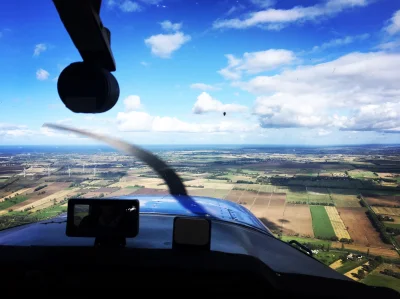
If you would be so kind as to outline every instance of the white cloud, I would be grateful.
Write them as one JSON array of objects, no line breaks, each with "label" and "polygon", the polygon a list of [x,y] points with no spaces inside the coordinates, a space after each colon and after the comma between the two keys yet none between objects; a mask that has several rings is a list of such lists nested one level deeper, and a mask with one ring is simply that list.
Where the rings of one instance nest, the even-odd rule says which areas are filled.
[{"label": "white cloud", "polygon": [[173,52],[177,50],[184,44],[191,40],[191,37],[181,32],[177,32],[173,34],[162,34],[154,35],[146,39],[145,40],[145,44],[150,47],[153,54],[162,58],[169,58]]},{"label": "white cloud", "polygon": [[228,16],[234,13],[236,13],[246,8],[244,5],[238,4],[233,6],[226,12],[226,14],[224,15]]},{"label": "white cloud", "polygon": [[160,24],[163,30],[170,31],[179,31],[181,29],[182,25],[182,23],[173,23],[168,20],[166,20],[160,23]]},{"label": "white cloud", "polygon": [[23,125],[19,125],[4,123],[0,123],[0,137],[4,138],[15,137],[19,137],[32,134],[32,131],[27,128],[27,127]]},{"label": "white cloud", "polygon": [[293,52],[287,50],[279,49],[270,49],[270,50],[255,52],[248,52],[244,53],[242,58],[237,58],[231,54],[225,55],[228,60],[228,66],[224,68],[217,72],[226,79],[235,80],[239,80],[243,72],[250,74],[254,74],[270,70],[275,69],[280,66],[289,64],[295,60],[295,56]]},{"label": "white cloud", "polygon": [[148,66],[150,64],[146,63],[148,62],[142,61],[139,63],[144,66]]},{"label": "white cloud", "polygon": [[107,1],[107,5],[109,8],[113,8],[115,7],[119,8],[122,12],[136,12],[141,11],[142,8],[141,7],[138,3],[130,1],[130,0],[109,0]]},{"label": "white cloud", "polygon": [[312,50],[312,51],[316,51],[323,50],[330,48],[337,47],[350,44],[355,42],[364,40],[370,37],[370,35],[368,34],[360,34],[362,35],[351,36],[347,36],[343,38],[333,39],[325,43],[324,43],[320,46],[314,46]]},{"label": "white cloud", "polygon": [[389,133],[400,133],[400,101],[395,103],[391,102],[387,102],[382,104],[377,104],[365,105],[360,107],[354,112],[353,116],[349,117],[347,121],[342,127],[341,130],[360,131],[379,131]]},{"label": "white cloud", "polygon": [[304,6],[296,6],[290,9],[272,9],[272,8],[248,14],[243,18],[225,19],[216,20],[213,24],[214,29],[223,28],[229,28],[242,29],[257,26],[270,30],[278,30],[291,23],[297,22],[301,22],[320,19],[320,18],[332,16],[349,8],[366,6],[370,1],[364,0],[329,0],[322,4],[316,4],[312,6],[302,7]]},{"label": "white cloud", "polygon": [[168,117],[152,116],[145,112],[130,111],[132,112],[120,112],[117,116],[118,130],[126,132],[166,132],[189,133],[211,133],[234,132],[247,132],[256,130],[258,127],[257,123],[251,125],[235,121],[222,121],[218,123],[191,123],[180,120],[174,117]]},{"label": "white cloud", "polygon": [[276,1],[277,0],[250,0],[251,3],[259,7],[263,8],[267,8],[272,6],[275,5]]},{"label": "white cloud", "polygon": [[[395,132],[400,125],[395,116],[399,119],[400,87],[397,81],[397,76],[400,65],[400,54],[380,52],[372,52],[370,53],[351,53],[332,61],[315,65],[300,66],[292,70],[286,70],[274,76],[258,76],[246,82],[234,82],[233,85],[255,94],[259,95],[254,106],[254,114],[259,115],[261,127],[276,128],[303,127],[314,128],[329,128],[333,127],[351,130],[369,130]],[[366,113],[376,110],[374,116]],[[384,117],[390,118],[390,121],[384,121]]]},{"label": "white cloud", "polygon": [[46,80],[47,80],[50,74],[45,70],[43,69],[38,69],[36,73],[36,78],[41,81]]},{"label": "white cloud", "polygon": [[124,99],[124,102],[125,110],[129,112],[129,111],[133,111],[138,110],[141,108],[141,104],[140,97],[136,95],[130,95]]},{"label": "white cloud", "polygon": [[386,51],[396,50],[396,49],[400,48],[400,40],[394,40],[396,41],[386,42],[378,45],[377,48],[378,49]]},{"label": "white cloud", "polygon": [[202,92],[197,98],[197,100],[194,105],[192,111],[196,114],[202,114],[210,112],[245,112],[249,109],[248,108],[242,105],[234,104],[224,104],[221,102],[211,97],[208,93],[204,92]]},{"label": "white cloud", "polygon": [[128,0],[124,0],[119,6],[120,10],[124,12],[136,12],[141,10],[141,9],[140,5],[135,2],[133,2]]},{"label": "white cloud", "polygon": [[400,33],[400,10],[397,10],[389,21],[389,24],[386,28],[385,26],[385,30],[388,34],[393,35],[399,33]]},{"label": "white cloud", "polygon": [[193,89],[199,89],[205,91],[212,91],[219,90],[221,89],[212,85],[201,83],[195,83],[190,85],[190,87]]},{"label": "white cloud", "polygon": [[38,56],[43,52],[47,50],[47,48],[46,44],[42,43],[38,43],[40,44],[35,45],[33,56],[37,57]]}]

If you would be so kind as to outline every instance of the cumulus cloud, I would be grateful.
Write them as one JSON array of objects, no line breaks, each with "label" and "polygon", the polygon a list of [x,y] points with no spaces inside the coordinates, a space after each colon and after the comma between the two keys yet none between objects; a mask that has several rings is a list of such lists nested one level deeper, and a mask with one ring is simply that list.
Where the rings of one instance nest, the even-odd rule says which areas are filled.
[{"label": "cumulus cloud", "polygon": [[[126,132],[166,132],[189,133],[206,133],[229,132],[245,132],[252,131],[260,127],[258,124],[251,124],[234,121],[224,121],[217,123],[195,123],[183,121],[175,117],[163,116],[155,116],[143,111],[138,111],[141,107],[140,96],[132,95],[124,99],[125,111],[117,114],[116,122],[117,124],[118,130]],[[211,106],[202,107],[194,105],[196,108],[205,110],[197,113],[203,113],[213,111],[224,108],[228,111],[233,112],[239,112],[247,110],[247,108],[239,105],[231,104],[224,105],[220,102],[213,99],[206,93],[202,93],[198,98],[197,103],[206,97],[206,100],[211,101]],[[205,103],[210,105],[210,101]]]},{"label": "cumulus cloud", "polygon": [[190,85],[190,87],[193,89],[199,89],[205,91],[212,91],[219,90],[221,89],[212,85],[201,83],[195,83]]},{"label": "cumulus cloud", "polygon": [[221,102],[211,97],[208,93],[204,92],[202,92],[197,98],[197,100],[194,105],[192,111],[196,114],[202,114],[212,112],[245,112],[249,109],[245,106],[244,106],[236,104],[224,104]]},{"label": "cumulus cloud", "polygon": [[133,111],[138,110],[141,108],[141,104],[140,97],[136,95],[130,95],[124,99],[125,110],[129,112],[129,111]]},{"label": "cumulus cloud", "polygon": [[358,108],[351,117],[349,117],[340,130],[359,131],[379,131],[389,133],[400,133],[400,102],[392,103],[394,102],[386,102],[388,103],[378,104],[365,105]]},{"label": "cumulus cloud", "polygon": [[256,26],[271,30],[279,30],[290,23],[301,22],[316,20],[323,18],[330,17],[343,11],[355,7],[362,7],[369,4],[369,0],[328,0],[323,3],[305,7],[303,6],[296,6],[290,9],[275,9],[271,8],[247,14],[243,18],[223,19],[216,20],[213,24],[213,28],[217,29],[222,28],[229,28],[242,29]]},{"label": "cumulus cloud", "polygon": [[179,31],[181,29],[182,25],[182,23],[172,23],[171,21],[167,20],[164,21],[160,23],[160,24],[163,30],[170,31]]},{"label": "cumulus cloud", "polygon": [[137,12],[142,10],[141,6],[137,3],[129,0],[122,0],[124,1],[116,0],[109,0],[107,1],[107,5],[109,8],[113,8],[116,7],[123,12]]},{"label": "cumulus cloud", "polygon": [[50,74],[46,70],[42,69],[38,69],[36,73],[36,78],[41,81],[46,80],[47,80]]},{"label": "cumulus cloud", "polygon": [[118,129],[121,131],[130,132],[166,132],[189,133],[205,133],[228,132],[247,132],[252,131],[258,128],[257,124],[250,125],[239,122],[222,121],[218,123],[193,123],[182,121],[175,117],[168,117],[152,116],[145,112],[132,111],[130,112],[120,112],[117,116]]},{"label": "cumulus cloud", "polygon": [[35,45],[33,56],[37,57],[38,56],[43,52],[47,50],[47,48],[46,44],[42,43],[38,43],[40,44]]},{"label": "cumulus cloud", "polygon": [[400,33],[400,10],[397,10],[389,21],[389,23],[387,27],[385,27],[385,30],[388,34],[393,35],[399,33]]},{"label": "cumulus cloud", "polygon": [[23,125],[19,125],[6,123],[0,123],[0,137],[6,138],[11,137],[18,137],[32,134],[32,131],[27,128],[27,127]]},{"label": "cumulus cloud", "polygon": [[[268,128],[288,128],[293,127],[326,128],[333,127],[351,130],[364,130],[397,132],[399,123],[394,120],[399,117],[400,88],[397,81],[397,76],[400,65],[400,53],[373,52],[371,53],[351,53],[329,62],[308,66],[300,66],[292,70],[286,70],[279,74],[272,76],[258,76],[246,82],[234,82],[233,85],[258,95],[254,107],[254,113],[259,116],[261,126]],[[374,115],[368,115],[372,106],[376,110]],[[385,118],[393,117],[388,122]],[[353,112],[349,116],[349,110]]]},{"label": "cumulus cloud", "polygon": [[250,74],[254,74],[259,73],[270,70],[275,69],[280,66],[289,64],[294,61],[295,57],[294,53],[290,51],[281,49],[270,49],[270,50],[255,52],[248,52],[244,53],[242,58],[236,58],[234,55],[230,54],[225,55],[228,60],[228,66],[218,71],[218,73],[226,79],[233,80],[239,80],[243,72]]},{"label": "cumulus cloud", "polygon": [[320,46],[314,46],[312,50],[313,52],[330,48],[337,47],[350,44],[355,42],[364,40],[369,38],[371,36],[368,34],[360,34],[362,35],[351,36],[347,36],[343,38],[333,39],[325,43],[324,43]]},{"label": "cumulus cloud", "polygon": [[191,39],[190,35],[186,35],[181,32],[177,32],[173,34],[160,34],[151,36],[144,41],[146,45],[151,48],[151,52],[155,55],[162,58],[169,58],[173,52],[177,50],[184,44],[190,41]]}]

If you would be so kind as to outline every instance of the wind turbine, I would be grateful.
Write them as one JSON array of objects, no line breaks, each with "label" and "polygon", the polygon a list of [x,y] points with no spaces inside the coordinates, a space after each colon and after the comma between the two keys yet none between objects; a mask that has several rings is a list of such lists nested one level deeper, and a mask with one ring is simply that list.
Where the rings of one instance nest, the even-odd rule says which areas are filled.
[{"label": "wind turbine", "polygon": [[50,176],[50,165],[48,165],[48,176]]},{"label": "wind turbine", "polygon": [[69,178],[71,176],[71,172],[70,167],[69,165],[68,170]]}]

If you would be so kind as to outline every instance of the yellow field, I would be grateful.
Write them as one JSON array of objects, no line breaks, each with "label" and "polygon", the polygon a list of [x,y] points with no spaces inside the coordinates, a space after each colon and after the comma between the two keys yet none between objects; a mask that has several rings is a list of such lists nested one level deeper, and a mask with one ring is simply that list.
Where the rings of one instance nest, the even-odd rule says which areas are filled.
[{"label": "yellow field", "polygon": [[56,199],[56,203],[57,202],[65,198],[65,197],[69,197],[69,195],[74,193],[79,190],[81,190],[78,188],[73,188],[75,189],[67,190],[63,190],[53,193],[53,194],[36,201],[32,203],[29,203],[15,210],[16,211],[23,211],[25,208],[33,206],[32,212],[35,212],[36,210],[44,208],[53,205],[53,199]]},{"label": "yellow field", "polygon": [[333,227],[335,234],[339,239],[339,240],[342,238],[351,239],[351,238],[340,216],[337,211],[336,207],[326,206],[325,207],[326,211]]},{"label": "yellow field", "polygon": [[366,262],[366,263],[361,266],[357,267],[346,273],[344,275],[351,279],[356,280],[354,281],[358,281],[359,279],[351,274],[354,274],[352,273],[357,274],[360,269],[363,269],[363,265],[368,265],[368,262]]},{"label": "yellow field", "polygon": [[382,207],[372,207],[373,211],[377,214],[381,214],[395,216],[400,216],[400,208],[396,208]]},{"label": "yellow field", "polygon": [[0,198],[0,202],[4,201],[5,198],[9,197],[11,198],[17,195],[17,194],[20,195],[25,194],[30,192],[32,191],[30,190],[34,188],[24,188],[25,189],[21,189],[2,198]]},{"label": "yellow field", "polygon": [[336,269],[342,266],[343,265],[342,260],[338,259],[340,260],[338,260],[328,266],[331,267],[329,268]]}]

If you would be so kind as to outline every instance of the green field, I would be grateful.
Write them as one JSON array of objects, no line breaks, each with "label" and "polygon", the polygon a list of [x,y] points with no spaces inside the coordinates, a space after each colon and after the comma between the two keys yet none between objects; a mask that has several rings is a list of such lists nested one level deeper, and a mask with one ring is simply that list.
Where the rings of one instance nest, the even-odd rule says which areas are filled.
[{"label": "green field", "polygon": [[358,191],[354,189],[346,189],[330,188],[332,189],[328,189],[328,190],[333,201],[335,205],[335,206],[340,207],[346,208],[347,207],[360,207],[359,201],[361,201],[357,198],[358,192]]},{"label": "green field", "polygon": [[372,179],[379,178],[379,176],[375,175],[373,172],[369,171],[358,171],[352,170],[354,171],[348,171],[348,175],[353,178],[358,179]]},{"label": "green field", "polygon": [[335,234],[333,228],[326,211],[324,206],[310,206],[310,209],[312,217],[312,223],[314,234],[317,238],[330,238],[335,237]]},{"label": "green field", "polygon": [[395,290],[399,292],[400,292],[400,279],[378,273],[374,273],[370,274],[364,279],[361,282],[368,285],[373,286],[387,287]]},{"label": "green field", "polygon": [[271,193],[274,192],[275,186],[271,185],[263,185],[261,191],[262,192],[267,192]]},{"label": "green field", "polygon": [[330,246],[332,242],[328,241],[321,240],[309,238],[305,238],[290,236],[282,236],[281,239],[282,240],[286,242],[293,240],[297,241],[302,244],[306,244],[308,243],[318,245],[322,245],[326,247]]},{"label": "green field", "polygon": [[400,223],[386,222],[384,222],[384,225],[387,227],[396,228],[400,229]]},{"label": "green field", "polygon": [[309,187],[307,188],[307,192],[308,200],[309,204],[322,203],[330,204],[333,203],[326,188],[321,188]]},{"label": "green field", "polygon": [[19,196],[14,196],[14,197],[8,200],[0,202],[0,210],[4,210],[9,208],[10,207],[14,205],[22,202],[28,199],[28,197],[27,196],[17,195]]},{"label": "green field", "polygon": [[330,252],[324,251],[320,251],[319,253],[314,255],[314,259],[315,258],[327,265],[329,265],[338,260],[340,255],[343,254],[342,252],[338,251],[328,251]]},{"label": "green field", "polygon": [[141,187],[130,185],[132,186],[127,186],[124,188],[133,189],[135,189],[131,191],[134,191],[140,189]]},{"label": "green field", "polygon": [[301,187],[295,186],[296,187],[291,187],[286,190],[286,201],[289,202],[308,202],[308,199],[305,187]]}]

